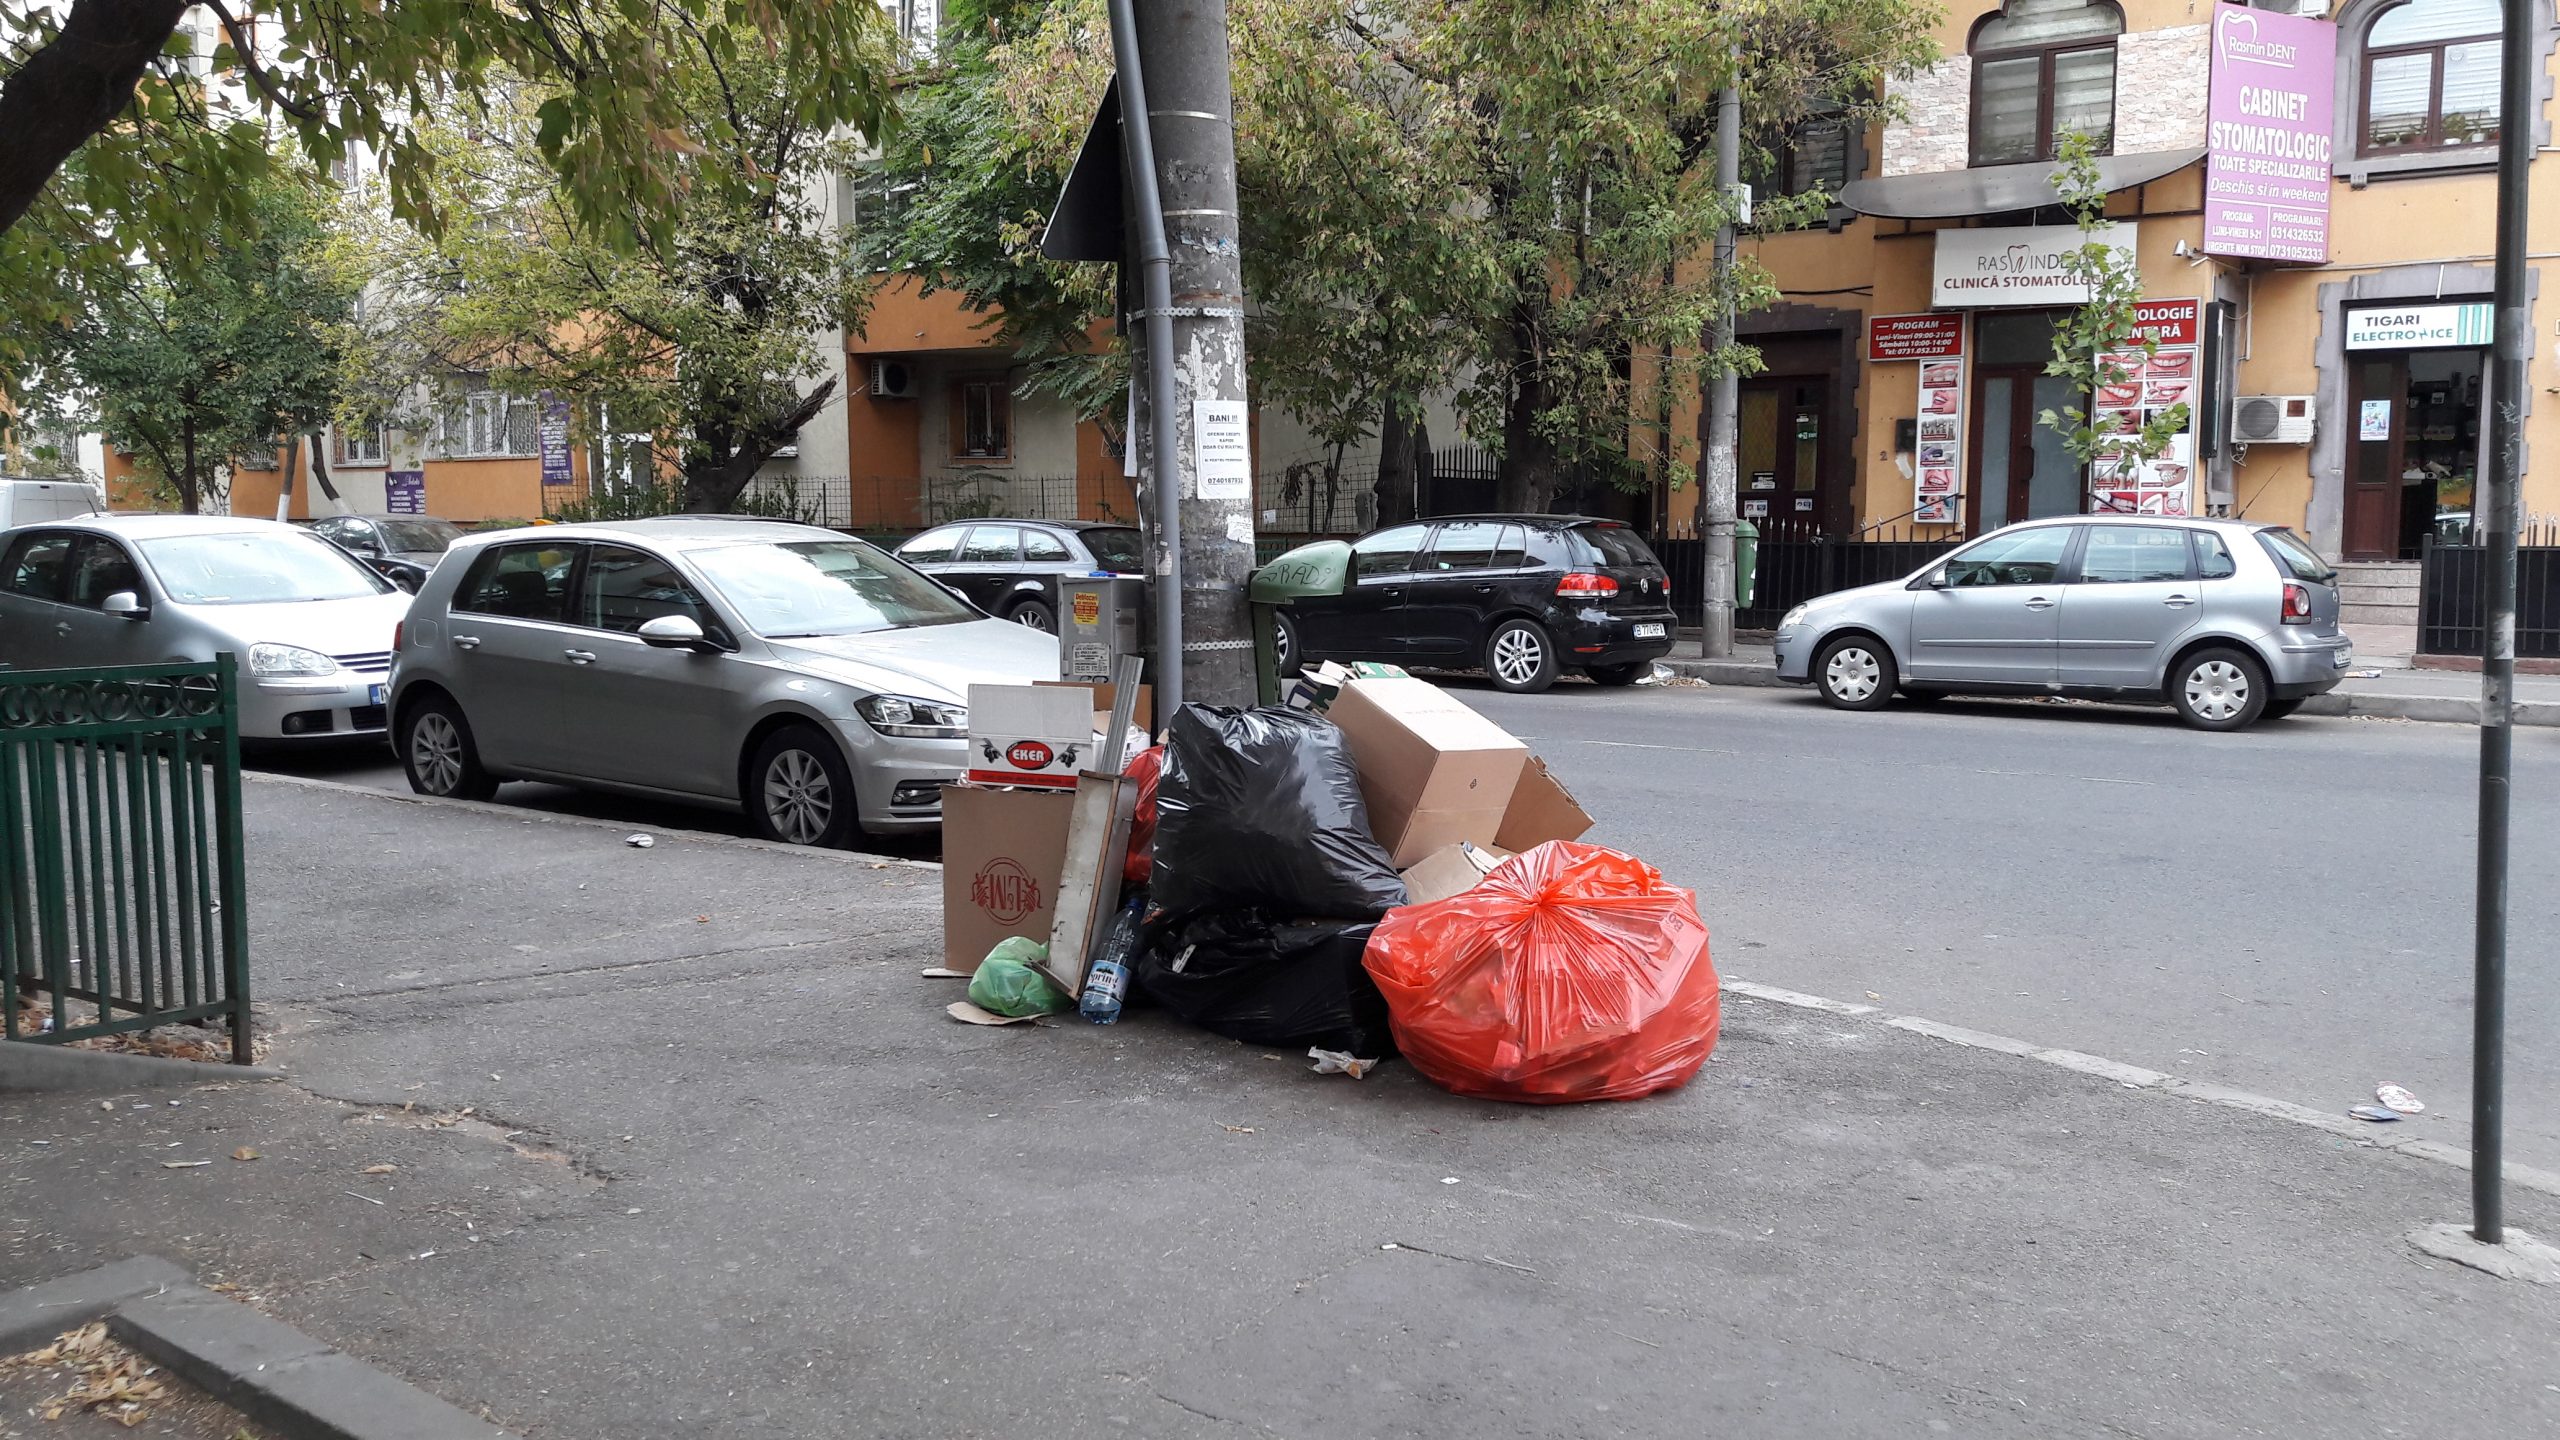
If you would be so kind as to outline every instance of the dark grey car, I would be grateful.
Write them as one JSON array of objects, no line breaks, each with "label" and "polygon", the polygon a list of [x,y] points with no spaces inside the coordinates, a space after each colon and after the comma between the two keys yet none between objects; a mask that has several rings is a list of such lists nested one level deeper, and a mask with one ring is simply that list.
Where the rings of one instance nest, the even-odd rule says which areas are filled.
[{"label": "dark grey car", "polygon": [[1134,527],[1105,522],[1070,522],[985,518],[947,524],[927,531],[897,547],[897,557],[948,586],[990,614],[1048,633],[1056,632],[1056,580],[1062,576],[1085,577],[1100,573],[1137,576],[1145,573],[1139,533]]}]

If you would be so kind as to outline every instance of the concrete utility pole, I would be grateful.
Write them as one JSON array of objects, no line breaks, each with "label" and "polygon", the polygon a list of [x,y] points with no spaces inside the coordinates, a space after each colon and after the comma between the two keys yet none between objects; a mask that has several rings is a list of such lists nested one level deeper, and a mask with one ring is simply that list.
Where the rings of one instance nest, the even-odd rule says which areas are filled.
[{"label": "concrete utility pole", "polygon": [[[1737,434],[1738,381],[1731,368],[1720,368],[1710,376],[1707,397],[1708,431],[1702,470],[1699,512],[1705,545],[1701,654],[1706,658],[1728,658],[1733,652],[1735,527],[1738,485]],[[1728,295],[1721,307],[1711,345],[1719,360],[1735,342],[1736,318],[1729,296],[1736,246],[1731,210],[1739,198],[1740,104],[1738,88],[1729,84],[1719,93],[1715,165],[1718,190],[1728,209],[1716,236],[1714,252],[1715,278]]]},{"label": "concrete utility pole", "polygon": [[1161,415],[1142,398],[1135,437],[1143,476],[1161,473],[1150,462],[1156,445],[1173,445],[1180,491],[1178,534],[1156,534],[1157,546],[1179,545],[1179,566],[1159,552],[1152,572],[1160,579],[1179,574],[1181,655],[1160,655],[1161,671],[1179,670],[1179,697],[1186,701],[1239,706],[1254,704],[1256,681],[1245,582],[1255,563],[1253,490],[1226,7],[1223,0],[1130,0],[1146,113],[1170,254],[1172,354],[1146,353],[1146,365],[1171,364],[1173,415]]}]

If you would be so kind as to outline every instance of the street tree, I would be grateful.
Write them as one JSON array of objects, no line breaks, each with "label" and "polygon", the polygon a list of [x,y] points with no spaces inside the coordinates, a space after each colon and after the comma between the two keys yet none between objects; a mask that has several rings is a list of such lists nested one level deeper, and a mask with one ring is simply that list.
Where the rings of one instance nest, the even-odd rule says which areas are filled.
[{"label": "street tree", "polygon": [[[2131,412],[2097,407],[2093,402],[2105,389],[2130,385],[2136,377],[2126,357],[2156,355],[2160,342],[2140,329],[2137,310],[2144,288],[2135,254],[2105,240],[2107,191],[2096,163],[2096,145],[2089,135],[2074,131],[2059,137],[2054,183],[2082,238],[2063,258],[2064,273],[2089,291],[2088,301],[2063,313],[2056,325],[2046,374],[2067,378],[2083,403],[2041,410],[2038,422],[2055,432],[2087,472],[2090,491],[2134,487],[2142,467],[2166,454],[2188,427],[2191,413],[2185,401],[2162,410]],[[2136,412],[2144,418],[2129,423],[2122,416]]]},{"label": "street tree", "polygon": [[202,260],[180,267],[149,263],[88,274],[70,324],[53,334],[42,351],[40,412],[87,422],[135,460],[140,475],[185,513],[196,513],[223,500],[229,466],[274,455],[280,441],[325,425],[337,403],[338,341],[358,285],[332,244],[328,188],[304,167],[285,165],[260,172],[247,189],[241,224],[216,226],[204,239]]},{"label": "street tree", "polygon": [[713,29],[694,34],[657,81],[695,113],[718,117],[672,166],[679,182],[662,204],[662,224],[621,242],[596,234],[546,160],[542,135],[561,93],[545,86],[494,87],[468,110],[427,129],[438,226],[429,232],[380,214],[373,220],[379,279],[367,301],[351,391],[396,418],[413,380],[434,383],[467,374],[523,396],[546,390],[571,401],[585,431],[607,418],[614,434],[645,434],[674,471],[672,503],[685,511],[730,511],[764,464],[842,396],[820,362],[819,339],[860,316],[871,278],[856,264],[850,236],[829,214],[834,177],[853,163],[854,142],[802,104],[789,58],[769,55],[748,38]]}]

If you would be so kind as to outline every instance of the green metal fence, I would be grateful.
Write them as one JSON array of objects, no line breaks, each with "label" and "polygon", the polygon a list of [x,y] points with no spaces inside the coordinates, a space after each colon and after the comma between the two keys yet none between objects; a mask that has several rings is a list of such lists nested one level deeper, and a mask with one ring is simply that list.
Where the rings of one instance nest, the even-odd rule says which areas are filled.
[{"label": "green metal fence", "polygon": [[0,1025],[9,1039],[63,1041],[178,1023],[227,1023],[234,1062],[249,1063],[251,1047],[236,670],[227,654],[213,663],[0,673]]}]

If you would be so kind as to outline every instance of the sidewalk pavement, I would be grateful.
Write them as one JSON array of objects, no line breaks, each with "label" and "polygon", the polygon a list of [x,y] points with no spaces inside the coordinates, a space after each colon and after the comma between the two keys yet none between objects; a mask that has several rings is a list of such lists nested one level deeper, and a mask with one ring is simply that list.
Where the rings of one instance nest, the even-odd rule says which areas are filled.
[{"label": "sidewalk pavement", "polygon": [[[1394,1064],[1358,1083],[1138,1013],[1118,1026],[961,1027],[941,1014],[958,982],[919,978],[938,958],[938,874],[929,868],[673,834],[631,850],[614,827],[255,777],[247,785],[256,971],[283,1081],[212,1079],[203,1091],[11,1100],[0,1136],[0,1286],[26,1285],[138,1252],[160,1253],[309,1333],[529,1438],[1015,1436],[1198,1436],[2133,1436],[2534,1434],[2560,1426],[2548,1360],[2560,1295],[2426,1257],[2407,1238],[2420,1225],[2462,1218],[2464,1171],[2363,1139],[1845,1015],[1730,992],[1718,1055],[1685,1091],[1631,1103],[1540,1110],[1455,1099]],[[2510,1223],[2560,1235],[2560,1199],[2514,1187]]]},{"label": "sidewalk pavement", "polygon": [[[2476,672],[2410,668],[2407,657],[2360,658],[2336,690],[2306,701],[2300,714],[2477,724],[2481,679]],[[1729,658],[1702,660],[1698,640],[1679,640],[1666,662],[1676,674],[1720,686],[1783,687],[1776,675],[1771,647],[1765,640],[1742,640]],[[2520,674],[2516,678],[2516,723],[2521,726],[2560,726],[2560,676]]]}]

